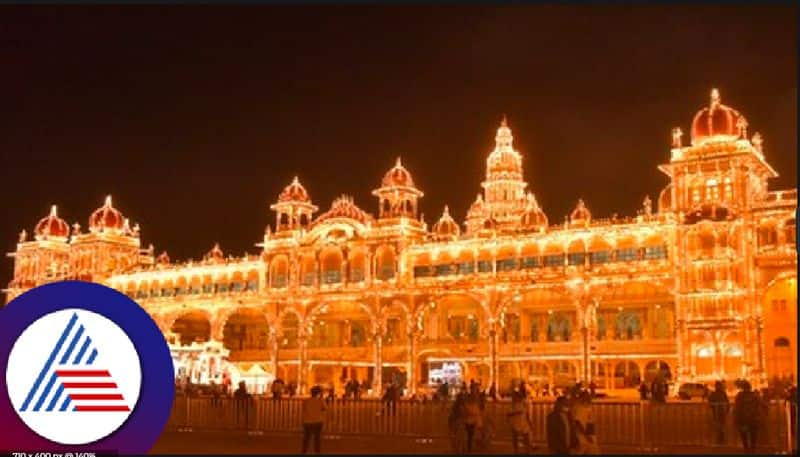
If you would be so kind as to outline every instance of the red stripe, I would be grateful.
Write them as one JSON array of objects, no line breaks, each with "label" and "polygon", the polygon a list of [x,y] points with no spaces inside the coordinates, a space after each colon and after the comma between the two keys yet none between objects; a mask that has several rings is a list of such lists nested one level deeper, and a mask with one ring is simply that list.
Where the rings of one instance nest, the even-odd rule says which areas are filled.
[{"label": "red stripe", "polygon": [[129,411],[128,406],[124,405],[76,405],[76,411]]},{"label": "red stripe", "polygon": [[56,370],[57,376],[62,377],[109,377],[110,373],[106,370]]},{"label": "red stripe", "polygon": [[125,400],[121,394],[70,394],[70,398],[75,401],[80,400]]},{"label": "red stripe", "polygon": [[117,384],[114,382],[67,382],[63,383],[65,389],[74,388],[116,388]]}]

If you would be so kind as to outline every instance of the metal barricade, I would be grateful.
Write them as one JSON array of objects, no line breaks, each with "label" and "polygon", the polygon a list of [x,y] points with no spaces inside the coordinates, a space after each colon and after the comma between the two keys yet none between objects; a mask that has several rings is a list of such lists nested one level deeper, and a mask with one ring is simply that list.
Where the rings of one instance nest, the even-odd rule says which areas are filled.
[{"label": "metal barricade", "polygon": [[[718,444],[712,411],[709,403],[694,401],[670,401],[666,403],[598,400],[591,404],[591,413],[600,447],[606,446],[636,449],[645,452],[656,452],[683,447],[727,446],[739,447],[739,435],[733,420],[732,408],[725,418],[722,443]],[[302,429],[302,398],[275,399],[264,397],[241,399],[226,397],[194,397],[176,396],[167,426],[169,430],[201,430],[238,431],[251,433],[298,432]],[[400,401],[392,406],[374,399],[336,399],[326,401],[324,433],[330,435],[350,435],[444,439],[449,438],[448,417],[451,403]],[[790,452],[796,448],[797,435],[795,431],[797,404],[781,401],[770,403],[759,434],[759,448],[771,452]],[[484,406],[487,425],[491,424],[496,440],[508,441],[511,434],[508,416],[511,404],[507,401],[489,401]],[[532,429],[532,442],[546,443],[546,418],[553,406],[552,399],[538,399],[531,402],[529,407]]]}]

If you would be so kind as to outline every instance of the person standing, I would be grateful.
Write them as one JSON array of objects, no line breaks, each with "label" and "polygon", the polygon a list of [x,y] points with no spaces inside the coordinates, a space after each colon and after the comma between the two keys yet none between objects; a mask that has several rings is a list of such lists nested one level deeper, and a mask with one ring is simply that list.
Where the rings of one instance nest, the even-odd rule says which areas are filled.
[{"label": "person standing", "polygon": [[466,398],[463,409],[465,417],[464,420],[464,424],[466,431],[466,449],[467,453],[471,453],[474,444],[476,431],[480,431],[483,425],[483,417],[480,398],[478,392],[474,392],[469,394],[464,393]]},{"label": "person standing", "polygon": [[595,426],[591,411],[591,395],[587,392],[582,392],[575,400],[571,409],[571,413],[577,438],[577,447],[574,454],[598,454],[600,453],[596,438]]},{"label": "person standing", "polygon": [[646,383],[643,380],[639,386],[640,400],[644,401],[647,400],[649,390]]},{"label": "person standing", "polygon": [[714,423],[716,444],[721,445],[725,444],[725,424],[730,408],[729,400],[723,384],[720,380],[715,383],[715,389],[708,397],[708,402],[712,412],[712,418]]},{"label": "person standing", "polygon": [[761,414],[761,400],[757,394],[752,388],[748,381],[744,380],[739,382],[740,391],[735,398],[733,412],[734,420],[741,437],[743,447],[746,453],[754,453],[755,449],[758,429],[760,424]]},{"label": "person standing", "polygon": [[326,409],[322,396],[322,389],[318,386],[314,386],[311,390],[311,396],[303,401],[302,406],[303,435],[302,454],[307,452],[309,443],[313,439],[315,452],[319,455],[320,451],[321,432],[323,425],[324,419],[323,415]]},{"label": "person standing", "polygon": [[549,449],[552,454],[567,455],[573,452],[577,446],[577,438],[572,418],[569,413],[569,405],[566,397],[561,396],[556,399],[553,410],[549,413],[546,420],[547,440]]},{"label": "person standing", "polygon": [[518,441],[521,437],[527,453],[530,454],[534,448],[531,443],[530,437],[531,431],[530,417],[528,413],[528,400],[525,393],[521,391],[513,391],[512,396],[511,410],[508,414],[511,428],[511,436],[514,455],[518,453]]}]

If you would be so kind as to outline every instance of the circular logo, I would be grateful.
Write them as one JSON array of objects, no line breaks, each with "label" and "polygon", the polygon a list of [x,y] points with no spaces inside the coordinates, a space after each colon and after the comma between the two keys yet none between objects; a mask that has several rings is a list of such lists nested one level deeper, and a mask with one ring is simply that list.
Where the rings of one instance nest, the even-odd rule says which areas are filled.
[{"label": "circular logo", "polygon": [[6,377],[9,396],[16,412],[26,425],[43,437],[60,444],[86,444],[102,438],[117,430],[131,414],[137,402],[141,385],[141,370],[138,355],[130,339],[116,324],[99,314],[79,309],[66,309],[46,315],[34,322],[19,336],[9,356]]},{"label": "circular logo", "polygon": [[168,346],[156,324],[140,306],[123,294],[99,284],[76,281],[65,281],[37,287],[17,297],[0,310],[0,364],[5,370],[5,395],[0,395],[0,422],[5,426],[0,438],[0,450],[23,451],[77,451],[146,454],[161,434],[169,416],[174,397],[174,369]]}]

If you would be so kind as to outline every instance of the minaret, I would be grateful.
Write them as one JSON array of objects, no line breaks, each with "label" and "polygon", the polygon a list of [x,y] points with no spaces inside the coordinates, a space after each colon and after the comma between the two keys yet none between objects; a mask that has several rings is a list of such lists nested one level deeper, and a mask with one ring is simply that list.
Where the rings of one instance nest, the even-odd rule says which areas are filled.
[{"label": "minaret", "polygon": [[495,138],[496,146],[487,159],[487,170],[486,179],[482,184],[485,195],[484,199],[487,216],[497,221],[499,228],[518,225],[526,205],[525,191],[527,184],[523,179],[522,160],[520,153],[513,148],[513,136],[504,116]]}]

